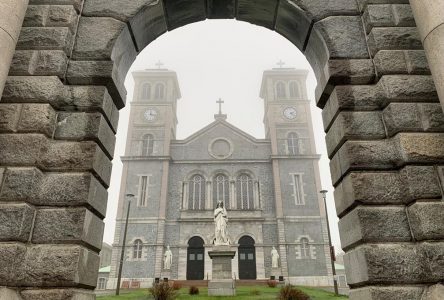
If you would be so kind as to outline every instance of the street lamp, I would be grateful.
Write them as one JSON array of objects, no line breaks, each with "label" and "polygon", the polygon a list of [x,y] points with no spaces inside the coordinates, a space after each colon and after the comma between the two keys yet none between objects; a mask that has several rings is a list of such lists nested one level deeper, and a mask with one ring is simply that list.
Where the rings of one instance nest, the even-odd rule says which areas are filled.
[{"label": "street lamp", "polygon": [[120,291],[120,289],[121,279],[123,266],[125,249],[128,224],[129,215],[131,202],[131,199],[134,198],[134,194],[125,194],[127,201],[128,199],[127,213],[123,238],[121,254],[119,266],[119,269],[117,281],[116,295],[119,295]]},{"label": "street lamp", "polygon": [[328,235],[329,243],[330,254],[332,269],[333,276],[334,286],[335,295],[338,295],[338,287],[336,277],[335,265],[334,264],[335,258],[334,248],[331,241],[331,237],[329,223],[328,213],[327,208],[326,195],[328,191],[326,190],[321,190],[320,192],[322,195],[324,202],[326,218]]}]

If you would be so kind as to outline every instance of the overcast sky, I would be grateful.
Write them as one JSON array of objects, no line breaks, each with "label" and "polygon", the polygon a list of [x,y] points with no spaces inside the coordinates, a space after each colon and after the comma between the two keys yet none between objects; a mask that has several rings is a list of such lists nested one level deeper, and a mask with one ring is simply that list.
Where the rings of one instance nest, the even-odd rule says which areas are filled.
[{"label": "overcast sky", "polygon": [[[224,100],[223,113],[229,114],[227,121],[258,138],[264,138],[263,114],[264,114],[263,100],[259,97],[259,93],[263,71],[276,67],[279,60],[286,62],[284,66],[310,70],[307,85],[309,98],[312,102],[312,110],[317,150],[322,156],[320,163],[322,187],[328,190],[329,214],[333,243],[338,249],[340,244],[329,169],[321,117],[321,110],[315,107],[314,92],[316,81],[310,66],[304,56],[294,45],[274,31],[246,23],[233,20],[207,20],[207,21],[191,24],[167,33],[158,38],[141,52],[129,71],[125,84],[128,92],[127,103],[132,99],[134,83],[131,75],[132,71],[154,68],[158,61],[165,63],[163,67],[177,72],[182,97],[178,102],[178,118],[177,139],[185,138],[213,121],[218,109],[216,102],[220,97]],[[120,158],[124,153],[128,124],[129,104],[121,111],[116,146],[105,227],[104,241],[113,244],[115,221],[122,169]]]}]

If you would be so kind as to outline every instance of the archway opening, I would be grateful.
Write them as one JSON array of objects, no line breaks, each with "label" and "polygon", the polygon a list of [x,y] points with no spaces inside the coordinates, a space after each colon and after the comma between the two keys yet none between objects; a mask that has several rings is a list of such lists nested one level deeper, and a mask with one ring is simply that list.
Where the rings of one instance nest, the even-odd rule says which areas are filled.
[{"label": "archway opening", "polygon": [[205,259],[204,254],[205,250],[204,249],[204,242],[202,238],[195,236],[190,239],[188,243],[187,254],[187,267],[186,265],[187,270],[186,279],[189,280],[204,280],[204,263]]},{"label": "archway opening", "polygon": [[256,261],[256,257],[255,242],[253,238],[249,236],[244,236],[239,239],[238,245],[239,243],[238,254],[238,264],[239,268],[238,272],[239,276],[239,279],[253,280],[257,278]]}]

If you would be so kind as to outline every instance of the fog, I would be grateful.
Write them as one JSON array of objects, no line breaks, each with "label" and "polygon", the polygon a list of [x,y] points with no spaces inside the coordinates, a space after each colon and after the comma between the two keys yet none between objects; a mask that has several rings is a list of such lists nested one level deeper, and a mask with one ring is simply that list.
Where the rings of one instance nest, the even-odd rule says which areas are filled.
[{"label": "fog", "polygon": [[[340,244],[333,198],[333,194],[320,109],[315,107],[314,92],[316,81],[310,66],[301,52],[290,42],[276,32],[247,23],[231,20],[209,20],[188,25],[162,35],[141,52],[129,71],[125,84],[128,92],[127,103],[132,99],[134,83],[131,75],[131,71],[157,68],[156,63],[161,60],[164,68],[177,72],[182,97],[178,102],[178,118],[177,139],[185,138],[213,121],[213,116],[218,110],[217,99],[222,98],[224,102],[222,109],[228,116],[227,121],[257,138],[264,138],[263,116],[264,112],[263,101],[259,96],[259,92],[263,71],[280,67],[275,64],[281,60],[285,63],[284,67],[291,67],[310,70],[307,85],[309,98],[312,102],[312,110],[317,151],[322,156],[320,164],[322,186],[329,191],[327,195],[332,240],[338,251]],[[129,113],[129,105],[121,111],[116,145],[105,226],[104,241],[113,244],[115,221],[122,169],[120,158],[124,153]]]}]

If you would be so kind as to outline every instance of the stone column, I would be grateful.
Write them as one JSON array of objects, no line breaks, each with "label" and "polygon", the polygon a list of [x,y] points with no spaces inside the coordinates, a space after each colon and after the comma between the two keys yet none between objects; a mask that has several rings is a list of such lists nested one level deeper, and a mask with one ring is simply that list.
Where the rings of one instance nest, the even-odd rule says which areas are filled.
[{"label": "stone column", "polygon": [[411,6],[418,30],[422,41],[436,87],[440,100],[442,106],[444,107],[444,25],[444,1],[430,0],[410,0]]},{"label": "stone column", "polygon": [[11,62],[13,57],[23,21],[28,4],[28,0],[2,0],[0,3],[0,58],[1,56],[0,65],[0,99],[3,92],[4,85],[8,75]]}]

